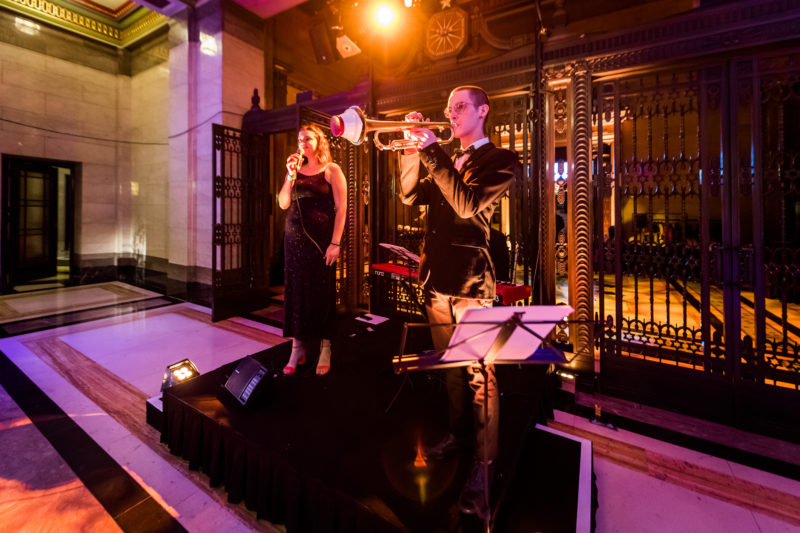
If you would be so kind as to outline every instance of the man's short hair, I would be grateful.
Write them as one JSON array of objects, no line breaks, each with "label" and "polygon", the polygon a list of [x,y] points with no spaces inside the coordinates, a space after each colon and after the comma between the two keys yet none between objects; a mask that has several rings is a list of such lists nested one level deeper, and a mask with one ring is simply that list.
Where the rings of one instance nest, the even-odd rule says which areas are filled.
[{"label": "man's short hair", "polygon": [[468,91],[470,94],[470,98],[474,105],[478,106],[483,105],[489,105],[489,100],[488,96],[485,91],[481,88],[477,86],[469,85],[465,85],[454,88],[451,92],[451,95],[459,91]]},{"label": "man's short hair", "polygon": [[488,123],[491,107],[487,93],[480,87],[472,85],[463,85],[455,88],[451,91],[450,96],[460,91],[468,91],[471,102],[477,107],[483,105],[487,105],[490,109],[487,113],[484,119],[484,124],[483,128],[484,134],[488,134]]}]

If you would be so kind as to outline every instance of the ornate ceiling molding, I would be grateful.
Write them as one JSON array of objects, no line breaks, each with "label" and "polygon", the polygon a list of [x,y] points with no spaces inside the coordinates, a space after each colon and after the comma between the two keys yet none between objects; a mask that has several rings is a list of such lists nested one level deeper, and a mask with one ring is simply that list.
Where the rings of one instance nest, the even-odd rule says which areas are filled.
[{"label": "ornate ceiling molding", "polygon": [[[712,8],[704,8],[643,27],[623,32],[609,33],[593,39],[552,40],[544,46],[545,78],[550,81],[573,77],[578,67],[594,74],[713,55],[734,53],[739,50],[796,39],[800,36],[800,0],[766,0],[758,3],[744,2]],[[419,77],[381,83],[378,89],[380,112],[389,114],[411,109],[421,109],[442,103],[451,88],[465,83],[480,84],[493,95],[529,87],[533,71],[533,45],[529,44],[512,49],[501,56],[470,65],[459,64],[450,70],[427,73]]]},{"label": "ornate ceiling molding", "polygon": [[114,19],[119,20],[136,9],[137,5],[130,0],[128,0],[123,3],[116,9],[112,9],[102,4],[88,0],[70,0],[74,3],[86,7],[91,10],[97,12]]},{"label": "ornate ceiling molding", "polygon": [[11,10],[36,20],[42,21],[81,35],[119,48],[123,48],[132,44],[142,37],[168,23],[167,17],[143,8],[139,8],[134,4],[128,16],[118,23],[101,20],[100,16],[91,16],[57,2],[46,0],[0,0],[0,6],[5,6]]},{"label": "ornate ceiling molding", "polygon": [[472,16],[474,23],[478,29],[478,32],[483,40],[492,47],[501,50],[509,50],[532,43],[534,39],[533,33],[529,32],[518,35],[508,36],[498,36],[489,28],[489,21],[485,15],[475,6],[472,11]]}]

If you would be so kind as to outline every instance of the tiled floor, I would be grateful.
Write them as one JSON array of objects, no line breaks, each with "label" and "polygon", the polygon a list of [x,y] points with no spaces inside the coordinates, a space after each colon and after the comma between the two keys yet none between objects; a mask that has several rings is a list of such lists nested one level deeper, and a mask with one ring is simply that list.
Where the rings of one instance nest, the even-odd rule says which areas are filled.
[{"label": "tiled floor", "polygon": [[[186,302],[115,314],[114,308],[160,296],[120,282],[0,297],[0,316],[6,325],[43,316],[102,308],[87,320],[49,329],[30,328],[26,334],[0,339],[0,349],[69,419],[119,466],[119,476],[138,482],[142,494],[125,509],[115,508],[101,497],[107,489],[82,481],[75,471],[82,469],[40,431],[51,415],[26,415],[2,387],[0,394],[0,531],[113,531],[146,500],[188,531],[278,531],[283,528],[258,520],[241,506],[228,505],[225,493],[208,487],[208,479],[189,468],[160,445],[158,433],[145,423],[145,399],[158,394],[163,371],[166,365],[188,356],[203,372],[284,341],[275,327],[240,318],[211,323],[209,310]],[[800,531],[800,482],[631,433],[599,426],[579,417],[558,412],[554,426],[590,438],[595,442],[594,467],[597,478],[599,505],[596,532],[722,531],[747,533]],[[280,317],[279,309],[261,313],[267,317]]]},{"label": "tiled floor", "polygon": [[44,531],[53,529],[56,524],[64,531],[111,532],[120,530],[116,523],[70,469],[32,422],[10,398],[4,389],[0,388],[0,432],[3,444],[0,448],[0,467],[2,474],[0,481],[0,516],[3,524],[2,529],[8,531]]},{"label": "tiled floor", "polygon": [[[239,506],[228,506],[225,494],[209,488],[207,480],[170,455],[160,443],[158,433],[145,423],[145,400],[159,392],[163,371],[168,364],[189,356],[203,372],[284,341],[275,328],[242,319],[212,323],[208,309],[184,303],[134,313],[109,317],[0,340],[0,350],[39,388],[156,500],[189,531],[245,531],[274,529]],[[99,286],[76,287],[57,294],[31,293],[11,296],[18,319],[89,308],[93,301],[100,306],[159,295],[121,284],[103,284]],[[57,498],[53,506],[75,507],[71,501],[74,490],[66,492],[58,488],[66,483],[70,488],[82,486],[76,476],[61,473],[57,483],[43,492],[33,483],[15,483],[15,490],[0,495],[0,524],[17,523],[16,531],[42,531],[59,529],[59,513],[26,513],[25,508],[35,498]],[[45,439],[28,423],[14,403],[3,391],[2,440],[23,447]],[[98,501],[88,494],[86,510],[79,513],[86,522],[75,530],[88,529],[108,530],[103,524],[112,518],[108,514],[97,516]],[[14,456],[5,456],[0,465],[4,482],[12,483],[22,476],[12,473],[20,465]],[[48,480],[50,470],[42,460],[27,463],[26,474],[31,479]],[[51,452],[42,454],[57,463],[60,455],[51,446],[41,445]],[[16,427],[26,427],[29,431],[23,434]],[[63,491],[66,499],[57,499]]]}]

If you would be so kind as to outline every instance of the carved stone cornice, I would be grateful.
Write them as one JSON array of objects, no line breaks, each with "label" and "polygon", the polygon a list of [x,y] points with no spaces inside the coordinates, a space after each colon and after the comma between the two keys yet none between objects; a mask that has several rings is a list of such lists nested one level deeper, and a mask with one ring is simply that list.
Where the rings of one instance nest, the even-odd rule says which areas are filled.
[{"label": "carved stone cornice", "polygon": [[[586,68],[593,74],[667,61],[682,60],[794,39],[800,36],[800,0],[769,0],[758,3],[746,2],[695,11],[642,27],[584,39],[554,40],[545,43],[544,58],[545,65],[544,76],[548,81],[573,77],[576,60],[585,61]],[[533,44],[527,44],[485,61],[468,65],[457,63],[449,70],[432,72],[410,78],[382,82],[378,88],[378,109],[383,113],[422,108],[429,105],[439,105],[451,88],[463,84],[483,85],[491,94],[529,87],[534,66]],[[493,46],[502,48],[510,43],[486,41]]]},{"label": "carved stone cornice", "polygon": [[480,36],[486,43],[495,48],[501,50],[509,50],[532,43],[534,39],[531,32],[520,35],[505,37],[496,35],[490,30],[488,22],[486,18],[479,9],[475,6],[472,16],[475,25]]},{"label": "carved stone cornice", "polygon": [[611,71],[646,64],[672,60],[680,60],[798,38],[800,34],[800,0],[773,0],[760,2],[747,2],[707,9],[699,9],[687,14],[632,30],[627,30],[569,42],[552,41],[545,45],[544,55],[548,79],[571,74],[562,72],[565,65],[578,58],[586,60],[591,71],[595,73]]},{"label": "carved stone cornice", "polygon": [[74,6],[57,1],[41,0],[0,0],[0,6],[19,13],[95,40],[121,48],[128,46],[145,36],[168,23],[167,17],[131,3],[127,16],[119,20],[82,10]]}]

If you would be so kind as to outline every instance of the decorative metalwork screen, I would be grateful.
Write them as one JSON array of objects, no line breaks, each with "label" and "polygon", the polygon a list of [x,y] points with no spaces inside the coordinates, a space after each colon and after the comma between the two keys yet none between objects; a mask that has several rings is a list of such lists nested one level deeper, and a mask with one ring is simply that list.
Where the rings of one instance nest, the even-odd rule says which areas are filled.
[{"label": "decorative metalwork screen", "polygon": [[628,76],[593,85],[593,147],[596,155],[599,146],[612,145],[611,159],[593,164],[593,177],[599,205],[595,211],[595,265],[598,287],[598,310],[606,325],[599,346],[605,363],[635,359],[696,371],[733,385],[748,383],[780,389],[800,390],[800,305],[800,130],[800,57],[783,52],[772,56],[757,56],[728,62]]},{"label": "decorative metalwork screen", "polygon": [[269,166],[265,135],[248,134],[235,129],[214,124],[213,129],[213,193],[212,216],[213,223],[212,292],[212,319],[217,321],[265,306],[269,295],[269,268],[267,238],[272,203],[265,201]]},{"label": "decorative metalwork screen", "polygon": [[[701,254],[701,250],[719,249],[721,239],[718,231],[709,231],[712,224],[718,229],[721,223],[719,169],[709,156],[703,187],[705,209],[701,209],[701,168],[698,135],[700,81],[698,72],[682,71],[671,73],[659,73],[618,80],[597,86],[593,120],[597,146],[613,142],[613,163],[594,164],[594,182],[608,219],[596,224],[596,243],[602,243],[602,254],[597,266],[600,297],[598,302],[600,316],[607,318],[605,338],[616,342],[604,345],[616,355],[650,358],[696,369],[721,370],[720,364],[712,365],[712,357],[721,355],[722,321],[711,322],[709,288],[719,286],[711,254]],[[719,113],[707,108],[706,115]]]},{"label": "decorative metalwork screen", "polygon": [[[540,220],[540,191],[542,187],[538,179],[539,175],[537,171],[540,159],[532,148],[534,126],[528,119],[532,103],[530,95],[521,95],[516,97],[492,100],[491,112],[488,126],[490,139],[496,146],[515,151],[523,165],[523,178],[511,184],[508,195],[502,199],[499,207],[495,212],[493,224],[508,237],[512,282],[534,285],[538,272],[539,246],[542,239],[542,233],[547,231]],[[533,299],[539,298],[541,294],[535,293]]]},{"label": "decorative metalwork screen", "polygon": [[737,134],[731,136],[732,170],[738,175],[732,186],[736,188],[732,196],[738,196],[738,218],[740,240],[731,247],[731,266],[741,279],[741,347],[739,351],[741,379],[798,390],[800,386],[800,240],[800,91],[800,53],[794,52],[739,60],[732,64],[731,99],[733,130]]}]

